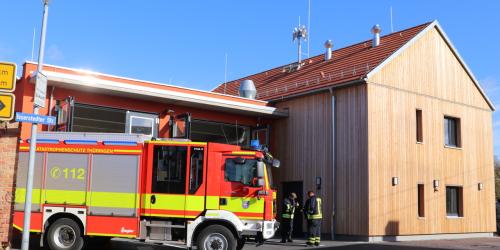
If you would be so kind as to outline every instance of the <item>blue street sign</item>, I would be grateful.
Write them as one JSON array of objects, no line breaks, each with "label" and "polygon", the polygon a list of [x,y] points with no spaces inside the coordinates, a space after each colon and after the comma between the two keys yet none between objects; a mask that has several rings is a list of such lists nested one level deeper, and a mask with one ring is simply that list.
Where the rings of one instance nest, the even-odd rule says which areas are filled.
[{"label": "blue street sign", "polygon": [[16,114],[15,121],[20,122],[24,122],[42,124],[51,125],[55,125],[56,123],[56,118],[53,116],[46,116],[30,114],[20,112],[16,112]]}]

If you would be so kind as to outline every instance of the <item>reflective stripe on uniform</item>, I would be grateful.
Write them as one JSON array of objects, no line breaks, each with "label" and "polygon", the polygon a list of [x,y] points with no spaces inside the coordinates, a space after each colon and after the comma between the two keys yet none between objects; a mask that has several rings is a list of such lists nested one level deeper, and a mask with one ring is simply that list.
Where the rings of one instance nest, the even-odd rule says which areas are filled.
[{"label": "reflective stripe on uniform", "polygon": [[308,214],[307,217],[309,220],[316,219],[322,219],[322,215],[321,202],[322,204],[321,198],[317,197],[316,198],[316,202],[317,202],[316,206],[317,211],[316,211],[317,213],[310,215],[312,214]]}]

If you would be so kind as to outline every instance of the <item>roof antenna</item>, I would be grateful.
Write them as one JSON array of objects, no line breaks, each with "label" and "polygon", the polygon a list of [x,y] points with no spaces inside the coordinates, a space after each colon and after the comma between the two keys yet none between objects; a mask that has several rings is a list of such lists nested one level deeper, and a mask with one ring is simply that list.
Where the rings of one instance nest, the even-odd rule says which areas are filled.
[{"label": "roof antenna", "polygon": [[227,78],[227,62],[228,56],[226,52],[225,55],[225,64],[224,79],[224,94],[226,94]]},{"label": "roof antenna", "polygon": [[393,24],[393,13],[392,6],[390,6],[390,19],[391,29],[391,33],[395,32],[394,31]]},{"label": "roof antenna", "polygon": [[34,61],[34,57],[35,43],[36,30],[34,27],[33,31],[32,46],[31,57],[31,61]]},{"label": "roof antenna", "polygon": [[301,40],[307,40],[307,30],[305,26],[304,25],[300,25],[300,15],[299,18],[299,26],[293,29],[293,41],[297,40],[298,42],[298,59],[297,70],[300,69],[301,65],[301,51],[302,53],[301,44]]},{"label": "roof antenna", "polygon": [[310,55],[310,26],[311,12],[310,14],[311,8],[311,0],[308,0],[308,24],[307,29],[309,32],[309,38],[307,42],[307,56],[309,59]]}]

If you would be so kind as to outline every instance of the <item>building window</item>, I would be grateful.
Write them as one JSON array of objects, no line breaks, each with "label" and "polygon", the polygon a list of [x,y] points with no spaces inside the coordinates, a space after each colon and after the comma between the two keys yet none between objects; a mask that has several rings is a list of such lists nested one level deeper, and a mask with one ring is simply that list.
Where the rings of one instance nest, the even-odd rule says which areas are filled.
[{"label": "building window", "polygon": [[463,189],[462,187],[452,186],[447,186],[446,189],[446,208],[447,216],[454,217],[463,217]]},{"label": "building window", "polygon": [[424,188],[424,184],[419,184],[417,185],[418,199],[418,217],[425,217],[425,199]]},{"label": "building window", "polygon": [[193,119],[191,122],[191,140],[195,141],[212,142],[231,144],[243,146],[249,146],[250,140],[250,127],[246,126],[242,126],[237,124],[229,124],[217,122]]},{"label": "building window", "polygon": [[460,119],[451,117],[445,117],[444,120],[444,124],[445,144],[446,146],[455,147],[461,147],[460,125]]},{"label": "building window", "polygon": [[423,135],[422,118],[422,110],[417,109],[416,112],[416,141],[420,143],[424,142],[423,141]]}]

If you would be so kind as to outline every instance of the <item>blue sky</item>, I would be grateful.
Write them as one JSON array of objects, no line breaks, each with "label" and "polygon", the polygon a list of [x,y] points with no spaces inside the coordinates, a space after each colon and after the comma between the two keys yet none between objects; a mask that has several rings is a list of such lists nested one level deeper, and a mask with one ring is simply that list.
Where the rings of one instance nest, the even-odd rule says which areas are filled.
[{"label": "blue sky", "polygon": [[[225,54],[228,58],[228,80],[237,78],[291,62],[296,58],[296,45],[291,42],[291,31],[298,24],[300,15],[302,24],[307,24],[307,0],[282,0],[224,1],[220,0],[202,1],[129,0],[113,1],[91,0],[83,1],[51,0],[46,48],[46,63],[91,70],[111,74],[208,90],[224,81]],[[371,26],[376,23],[381,25],[384,33],[390,32],[390,5],[393,9],[393,30],[399,30],[437,19],[440,23],[495,105],[500,108],[500,14],[500,1],[433,1],[429,0],[409,1],[353,1],[311,0],[310,55],[323,53],[323,42],[327,39],[332,39],[336,48],[369,39]],[[0,18],[3,30],[0,39],[0,61],[13,61],[20,65],[31,58],[33,31],[35,27],[37,46],[42,12],[42,0],[24,0],[20,1],[4,1]],[[500,156],[500,116],[497,111],[493,116],[495,153]]]}]

